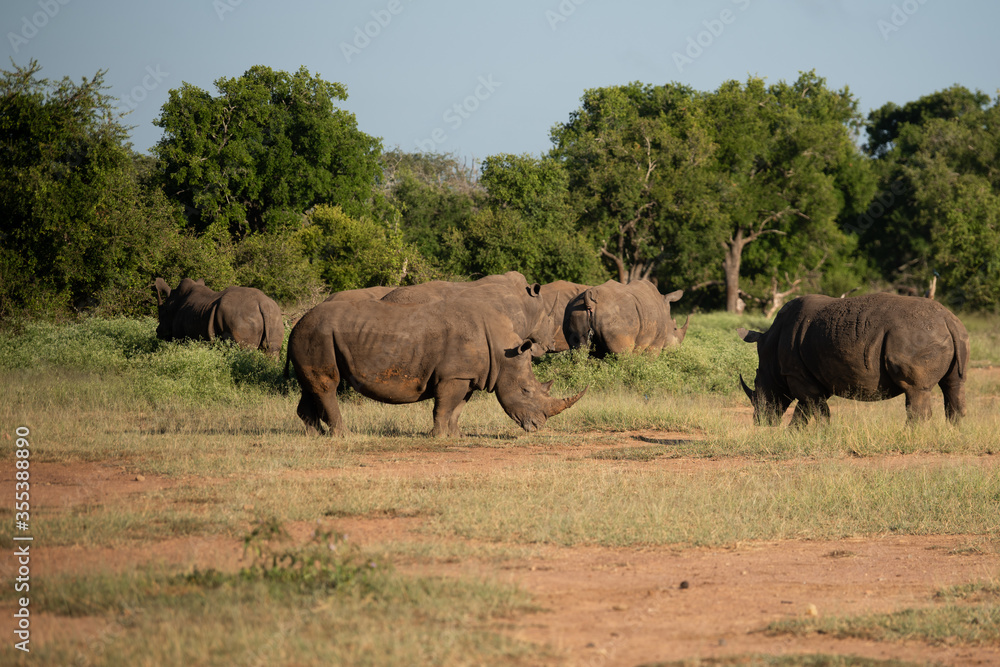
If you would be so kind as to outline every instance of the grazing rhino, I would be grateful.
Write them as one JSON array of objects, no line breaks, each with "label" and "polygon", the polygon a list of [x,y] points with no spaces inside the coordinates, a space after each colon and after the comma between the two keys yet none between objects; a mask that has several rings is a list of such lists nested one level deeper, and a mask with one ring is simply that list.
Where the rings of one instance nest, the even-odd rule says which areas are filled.
[{"label": "grazing rhino", "polygon": [[683,290],[678,290],[662,296],[653,284],[645,279],[625,284],[610,280],[601,285],[589,288],[573,299],[567,307],[563,333],[569,346],[573,348],[587,345],[589,338],[592,343],[594,356],[601,358],[610,353],[645,352],[655,355],[665,348],[681,344],[686,334],[690,316],[680,328],[670,314],[670,304],[682,298]]},{"label": "grazing rhino", "polygon": [[531,371],[530,342],[517,335],[509,318],[482,302],[477,296],[417,304],[401,304],[379,301],[326,301],[313,308],[293,327],[288,346],[288,363],[293,365],[303,392],[297,410],[308,431],[317,432],[325,420],[332,435],[343,435],[344,429],[336,395],[337,386],[343,377],[361,394],[384,403],[399,404],[434,399],[432,437],[459,436],[458,419],[462,409],[475,390],[494,392],[505,412],[527,432],[541,428],[547,419],[572,406],[587,389],[571,398],[559,399],[548,396],[551,383],[541,384]]},{"label": "grazing rhino", "polygon": [[570,349],[564,333],[564,322],[567,316],[567,307],[572,300],[591,286],[560,280],[540,286],[539,295],[542,300],[546,323],[551,333],[546,334],[545,338],[551,338],[551,343],[545,352],[560,352]]},{"label": "grazing rhino", "polygon": [[741,385],[754,406],[754,422],[775,425],[793,401],[798,400],[791,425],[803,427],[815,413],[829,421],[828,397],[837,396],[872,402],[906,394],[907,422],[931,417],[931,391],[935,384],[942,388],[947,419],[957,423],[965,413],[965,376],[969,354],[969,339],[965,327],[952,312],[931,299],[880,293],[840,299],[821,295],[806,295],[790,301],[780,310],[766,334],[740,328],[737,333],[745,342],[756,342],[759,362],[753,391],[740,376]]},{"label": "grazing rhino", "polygon": [[475,294],[476,298],[499,311],[510,319],[518,335],[535,343],[532,348],[532,356],[541,357],[552,345],[551,338],[553,333],[548,326],[539,284],[529,284],[523,275],[515,270],[503,274],[491,275],[470,282],[431,281],[419,284],[399,287],[382,297],[382,301],[400,304],[423,304]]},{"label": "grazing rhino", "polygon": [[262,351],[277,358],[280,352],[284,334],[281,312],[276,303],[259,290],[235,285],[219,292],[206,287],[203,280],[183,279],[176,289],[171,289],[163,279],[158,277],[155,281],[155,290],[157,295],[159,323],[155,334],[166,341],[185,338],[214,340],[216,338],[231,339],[241,346]]}]

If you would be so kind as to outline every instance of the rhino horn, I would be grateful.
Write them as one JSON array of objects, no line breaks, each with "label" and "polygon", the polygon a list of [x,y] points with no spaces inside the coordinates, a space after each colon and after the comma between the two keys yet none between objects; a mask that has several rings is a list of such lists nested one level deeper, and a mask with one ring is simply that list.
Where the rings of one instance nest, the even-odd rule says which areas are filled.
[{"label": "rhino horn", "polygon": [[749,387],[745,382],[741,373],[740,375],[740,382],[744,391],[749,399],[750,399],[752,403],[755,399],[755,392],[749,388]]},{"label": "rhino horn", "polygon": [[589,385],[573,397],[561,399],[551,399],[547,401],[548,405],[545,411],[546,418],[550,418],[560,413],[573,405],[585,394],[589,387]]},{"label": "rhino horn", "polygon": [[677,339],[677,343],[680,344],[685,338],[688,327],[690,320],[690,314],[688,314],[686,318],[684,326],[679,328],[676,325],[676,319],[674,323],[676,331],[675,335]]}]

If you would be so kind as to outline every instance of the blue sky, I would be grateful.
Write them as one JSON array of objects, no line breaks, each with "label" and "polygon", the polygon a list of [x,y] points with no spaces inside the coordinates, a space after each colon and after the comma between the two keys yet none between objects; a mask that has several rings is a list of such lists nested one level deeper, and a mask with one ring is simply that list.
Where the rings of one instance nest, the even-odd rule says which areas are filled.
[{"label": "blue sky", "polygon": [[757,75],[771,82],[794,80],[800,71],[815,69],[833,88],[850,87],[864,112],[890,101],[901,104],[957,83],[996,97],[1000,83],[1000,3],[983,0],[713,0],[700,2],[577,0],[512,0],[488,2],[473,0],[361,0],[353,2],[234,0],[106,0],[4,0],[0,9],[5,68],[37,59],[48,79],[89,77],[103,68],[109,93],[119,98],[137,151],[147,152],[162,134],[152,123],[171,90],[186,82],[214,93],[215,79],[238,76],[256,63],[291,72],[304,65],[311,73],[346,84],[350,97],[340,105],[355,114],[361,130],[382,138],[384,147],[454,153],[469,160],[503,152],[539,155],[550,149],[550,127],[569,118],[586,89],[638,81],[655,85],[676,81],[704,91],[715,90],[723,81]]}]

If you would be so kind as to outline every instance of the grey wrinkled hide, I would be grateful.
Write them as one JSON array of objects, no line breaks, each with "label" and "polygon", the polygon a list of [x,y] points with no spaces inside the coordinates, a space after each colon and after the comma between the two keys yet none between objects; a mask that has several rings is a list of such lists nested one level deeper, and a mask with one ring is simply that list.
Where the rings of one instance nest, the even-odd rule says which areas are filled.
[{"label": "grey wrinkled hide", "polygon": [[188,339],[213,340],[217,338],[233,340],[241,346],[262,351],[274,357],[279,356],[284,334],[284,329],[280,309],[274,301],[255,288],[234,286],[218,292],[206,287],[202,280],[183,279],[176,289],[171,289],[162,278],[156,278],[155,283],[158,305],[158,319],[157,336],[163,340]]},{"label": "grey wrinkled hide", "polygon": [[969,357],[969,339],[965,328],[955,315],[939,303],[927,298],[880,293],[840,299],[817,294],[796,298],[781,309],[766,334],[742,329],[737,332],[744,341],[757,344],[759,362],[753,389],[742,383],[754,406],[756,423],[776,424],[793,401],[798,401],[791,423],[797,426],[805,425],[814,414],[829,420],[828,398],[836,396],[871,402],[905,394],[908,422],[930,418],[933,386],[941,386],[947,418],[956,423],[966,413],[964,381]]}]

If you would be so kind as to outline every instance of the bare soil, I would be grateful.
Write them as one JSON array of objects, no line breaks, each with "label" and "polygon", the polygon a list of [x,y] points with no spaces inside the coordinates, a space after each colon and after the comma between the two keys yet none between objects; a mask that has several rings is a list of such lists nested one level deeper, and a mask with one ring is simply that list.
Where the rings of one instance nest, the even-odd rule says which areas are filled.
[{"label": "bare soil", "polygon": [[[850,615],[931,606],[936,589],[954,584],[998,579],[1000,556],[992,549],[969,548],[984,541],[982,536],[889,536],[866,539],[740,543],[726,548],[625,548],[537,546],[532,557],[505,561],[501,566],[472,558],[456,562],[405,562],[396,565],[406,573],[488,578],[516,584],[531,594],[541,610],[505,620],[501,630],[523,640],[550,646],[558,656],[551,664],[592,665],[639,665],[679,659],[699,659],[746,654],[789,655],[823,653],[952,665],[1000,665],[1000,647],[953,647],[834,639],[827,636],[769,636],[761,631],[771,621],[809,615]],[[32,577],[61,572],[83,574],[99,568],[124,569],[158,562],[173,567],[235,569],[241,566],[242,543],[227,537],[174,538],[140,546],[90,549],[36,545],[32,561]],[[105,463],[33,463],[32,478],[47,481],[32,487],[32,508],[69,509],[77,504],[131,503],[156,490],[211,481],[139,475]],[[371,475],[436,476],[462,471],[507,467],[528,456],[579,458],[593,452],[570,445],[503,449],[454,446],[437,452],[414,452],[401,461],[387,462],[373,456],[366,464]],[[362,545],[435,539],[420,531],[419,517],[339,519],[336,526]],[[33,638],[41,642],[57,633],[96,637],[104,631],[98,619],[55,619],[42,614],[34,619]],[[646,462],[600,462],[605,465],[656,466],[683,473],[710,467],[741,465],[739,461],[663,459]],[[587,448],[632,446],[693,436],[666,432],[621,433],[618,443]],[[858,465],[897,465],[940,456],[856,460]],[[3,558],[5,577],[14,570],[13,559]],[[310,528],[300,524],[294,530],[303,540]],[[304,477],[338,472],[290,473]],[[12,486],[12,480],[4,479],[0,487]],[[984,464],[996,466],[995,456]]]}]

